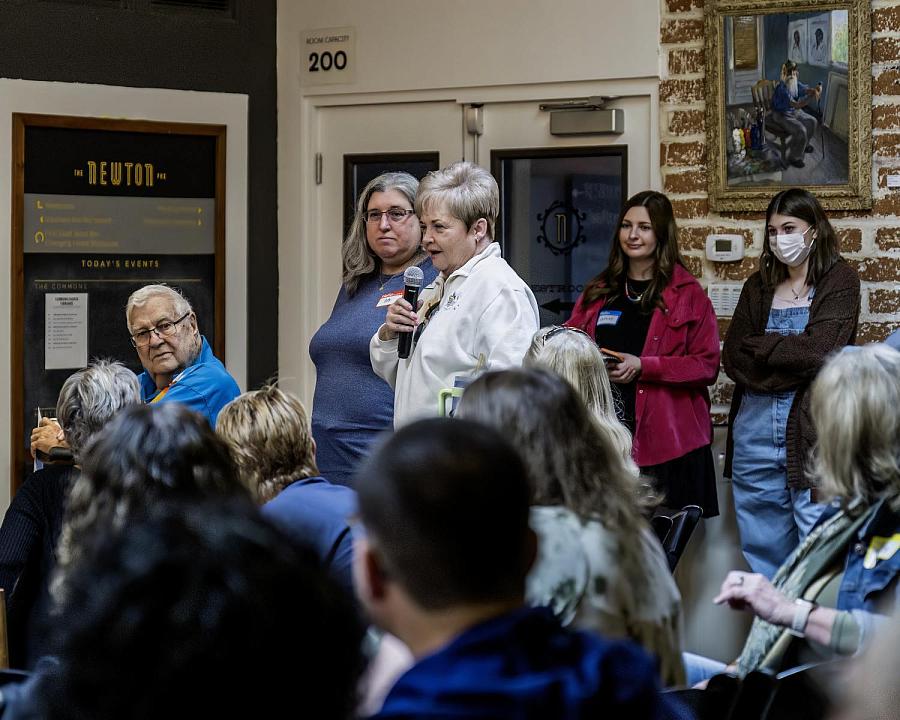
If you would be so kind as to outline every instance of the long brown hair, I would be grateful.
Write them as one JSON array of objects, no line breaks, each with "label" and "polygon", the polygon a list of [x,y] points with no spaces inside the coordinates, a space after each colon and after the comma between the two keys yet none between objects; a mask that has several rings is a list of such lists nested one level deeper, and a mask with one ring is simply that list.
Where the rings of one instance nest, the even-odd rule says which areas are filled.
[{"label": "long brown hair", "polygon": [[670,281],[676,264],[685,267],[678,248],[678,233],[672,206],[667,196],[656,191],[647,190],[637,193],[626,201],[620,213],[612,239],[608,264],[607,268],[589,282],[584,291],[584,303],[591,303],[606,295],[608,301],[622,294],[628,268],[628,259],[622,250],[619,238],[620,231],[625,215],[630,208],[640,206],[647,209],[657,243],[652,279],[640,302],[642,312],[649,313],[656,307],[663,308],[662,292]]},{"label": "long brown hair", "polygon": [[768,229],[771,218],[774,214],[778,214],[797,218],[805,222],[814,229],[815,242],[809,256],[806,283],[813,288],[840,257],[837,236],[823,209],[814,195],[802,188],[790,188],[777,193],[770,202],[766,214],[766,226],[762,251],[760,256],[759,269],[764,286],[771,289],[788,277],[788,267],[773,254],[769,244]]}]

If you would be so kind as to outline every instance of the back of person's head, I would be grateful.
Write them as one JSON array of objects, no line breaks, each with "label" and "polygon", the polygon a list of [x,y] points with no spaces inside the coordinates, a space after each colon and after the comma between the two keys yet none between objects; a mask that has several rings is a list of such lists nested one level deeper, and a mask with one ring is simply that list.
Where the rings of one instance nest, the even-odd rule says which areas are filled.
[{"label": "back of person's head", "polygon": [[581,330],[564,326],[548,326],[537,331],[523,361],[523,367],[543,367],[554,371],[571,384],[595,418],[616,444],[626,462],[631,462],[632,439],[630,434],[618,419],[616,412],[616,402],[601,353],[593,339]]},{"label": "back of person's head", "polygon": [[67,442],[77,461],[89,439],[109,422],[114,415],[122,408],[140,403],[140,390],[136,375],[119,362],[97,359],[85,368],[70,375],[62,385],[57,404],[57,419],[64,431]]},{"label": "back of person's head", "polygon": [[818,435],[812,475],[824,493],[849,498],[860,497],[870,502],[882,496],[900,497],[900,352],[882,344],[872,344],[860,347],[849,347],[832,356],[819,372],[811,388],[811,415]]},{"label": "back of person's head", "polygon": [[299,399],[272,384],[259,390],[244,393],[227,404],[219,413],[216,423],[216,432],[229,446],[239,474],[256,499],[262,503],[271,499],[287,486],[296,480],[318,475],[315,457],[315,447],[305,409]]},{"label": "back of person's head", "polygon": [[484,218],[487,223],[486,235],[489,239],[494,240],[495,226],[499,213],[499,189],[496,181],[489,171],[472,162],[461,161],[427,174],[421,181],[416,199],[415,207],[417,215],[421,218],[424,213],[443,210],[464,223],[467,229],[472,227],[477,220]]},{"label": "back of person's head", "polygon": [[158,502],[198,500],[209,497],[240,497],[249,503],[249,495],[235,472],[227,446],[215,434],[204,417],[176,403],[166,403],[159,405],[137,405],[123,410],[94,437],[85,449],[81,475],[71,489],[59,543],[57,573],[53,585],[54,596],[59,600],[64,596],[69,568],[91,537],[118,529]]},{"label": "back of person's head", "polygon": [[484,373],[466,388],[457,413],[458,417],[479,421],[502,431],[522,455],[534,486],[533,504],[547,506],[564,505],[585,519],[598,517],[613,526],[637,527],[641,497],[638,472],[633,462],[626,462],[610,434],[602,430],[570,384],[554,372],[540,368],[524,368]]},{"label": "back of person's head", "polygon": [[80,561],[58,623],[59,668],[44,679],[41,694],[47,706],[43,717],[56,719],[145,720],[160,718],[270,718],[309,714],[318,718],[349,718],[355,704],[355,687],[361,667],[360,644],[363,635],[351,600],[329,579],[312,552],[292,545],[289,539],[263,519],[250,503],[218,500],[201,503],[160,504],[139,521],[103,536]]},{"label": "back of person's head", "polygon": [[526,575],[533,559],[533,540],[528,523],[530,491],[524,466],[515,450],[499,432],[471,421],[431,418],[407,425],[378,447],[358,474],[356,482],[360,516],[369,540],[383,561],[386,575],[401,586],[419,606],[429,611],[453,606],[523,598]]}]

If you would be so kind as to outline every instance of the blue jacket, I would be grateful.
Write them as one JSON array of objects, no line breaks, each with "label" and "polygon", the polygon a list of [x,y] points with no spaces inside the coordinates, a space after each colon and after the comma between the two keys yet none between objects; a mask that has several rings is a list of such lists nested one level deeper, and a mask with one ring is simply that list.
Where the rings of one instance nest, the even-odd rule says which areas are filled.
[{"label": "blue jacket", "polygon": [[[200,354],[193,364],[189,366],[176,377],[168,391],[158,402],[178,402],[205,416],[214,429],[217,416],[222,407],[240,394],[238,385],[219,360],[214,356],[206,338],[201,336],[202,344]],[[158,393],[155,383],[147,371],[143,371],[139,376],[142,400],[146,403],[150,403]]]},{"label": "blue jacket", "polygon": [[805,97],[808,86],[798,81],[797,85],[798,89],[798,98],[791,98],[786,82],[780,81],[776,85],[771,104],[772,110],[787,114],[793,113],[796,109],[791,106],[791,100],[796,100]]},{"label": "blue jacket", "polygon": [[593,634],[563,630],[547,608],[522,608],[470,628],[437,652],[421,659],[396,682],[376,718],[466,718],[530,720],[534,719],[627,718],[633,720],[663,717],[653,660],[634,644],[603,639]]},{"label": "blue jacket", "polygon": [[357,511],[356,492],[348,487],[332,484],[320,476],[295,481],[262,507],[262,514],[270,519],[295,541],[311,547],[318,555],[334,578],[351,593],[353,592],[352,573],[352,537],[347,519]]}]

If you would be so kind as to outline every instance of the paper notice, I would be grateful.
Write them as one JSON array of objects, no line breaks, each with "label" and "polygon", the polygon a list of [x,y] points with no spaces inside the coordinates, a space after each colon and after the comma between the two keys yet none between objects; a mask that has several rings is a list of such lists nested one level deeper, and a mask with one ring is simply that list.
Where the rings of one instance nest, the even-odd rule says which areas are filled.
[{"label": "paper notice", "polygon": [[45,369],[78,369],[86,366],[88,354],[87,341],[88,330],[87,319],[88,293],[53,294],[47,293],[45,297]]}]

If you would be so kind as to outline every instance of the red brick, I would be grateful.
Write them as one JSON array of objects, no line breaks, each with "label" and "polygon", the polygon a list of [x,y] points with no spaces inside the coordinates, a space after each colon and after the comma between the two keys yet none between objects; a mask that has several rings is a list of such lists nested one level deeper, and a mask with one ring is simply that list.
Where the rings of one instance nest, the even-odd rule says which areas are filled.
[{"label": "red brick", "polygon": [[887,8],[879,8],[873,11],[872,16],[872,32],[881,32],[896,31],[900,30],[900,7],[891,7]]},{"label": "red brick", "polygon": [[705,133],[705,110],[678,110],[669,113],[669,132],[675,135],[685,135]]},{"label": "red brick", "polygon": [[870,289],[869,294],[868,307],[870,313],[900,314],[900,290],[888,289]]},{"label": "red brick", "polygon": [[900,248],[900,227],[883,227],[876,230],[876,243],[879,250],[887,250]]},{"label": "red brick", "polygon": [[[900,194],[893,194],[885,197],[876,199],[873,204],[873,215],[880,216],[895,216],[900,215]],[[829,213],[829,217],[834,217],[834,213]]]},{"label": "red brick", "polygon": [[708,174],[706,170],[692,170],[684,172],[667,174],[664,178],[664,192],[672,194],[688,194],[706,191],[708,187]]},{"label": "red brick", "polygon": [[727,426],[728,422],[729,413],[727,409],[725,409],[721,412],[717,411],[711,412],[710,415],[711,421],[714,426],[718,426],[722,427]]},{"label": "red brick", "polygon": [[900,277],[900,258],[892,257],[871,257],[859,260],[850,258],[846,259],[857,271],[861,280],[871,282],[878,282],[897,281]]},{"label": "red brick", "polygon": [[[896,166],[891,167],[882,167],[878,168],[877,179],[877,187],[882,188],[887,188],[887,175],[900,175],[900,167]],[[895,189],[893,192],[897,192]]]},{"label": "red brick", "polygon": [[743,280],[747,278],[758,269],[759,262],[758,257],[752,256],[746,256],[738,263],[733,262],[721,263],[713,262],[712,265],[714,273],[718,279],[732,281]]},{"label": "red brick", "polygon": [[872,108],[872,129],[893,129],[900,128],[900,106],[894,105],[879,105]]},{"label": "red brick", "polygon": [[717,322],[719,338],[724,341],[729,328],[730,327],[731,317],[718,317]]},{"label": "red brick", "polygon": [[862,249],[862,231],[857,228],[837,228],[836,232],[839,243],[840,251],[846,253],[860,252]]},{"label": "red brick", "polygon": [[900,327],[900,322],[864,322],[859,324],[856,342],[860,345],[871,342],[878,342],[882,341],[889,335]]},{"label": "red brick", "polygon": [[873,153],[885,157],[895,157],[900,156],[900,133],[884,133],[873,136]]},{"label": "red brick", "polygon": [[872,92],[873,96],[884,95],[895,95],[900,94],[900,70],[891,68],[880,73],[873,78],[872,87]]},{"label": "red brick", "polygon": [[666,5],[668,12],[672,13],[679,12],[686,12],[696,8],[702,8],[705,0],[666,0]]},{"label": "red brick", "polygon": [[661,28],[661,32],[660,43],[685,43],[704,39],[704,20],[700,19],[678,19],[664,22]]},{"label": "red brick", "polygon": [[872,63],[878,63],[891,62],[900,60],[900,42],[897,38],[883,37],[878,38],[874,38],[872,42]]},{"label": "red brick", "polygon": [[709,206],[707,198],[696,199],[672,200],[673,211],[677,220],[685,220],[706,217],[709,213]]},{"label": "red brick", "polygon": [[726,405],[730,405],[732,399],[734,388],[734,382],[727,380],[717,383],[710,388],[710,400],[712,404]]},{"label": "red brick", "polygon": [[705,251],[707,236],[711,234],[735,234],[743,236],[745,249],[752,247],[753,241],[753,231],[748,229],[740,229],[721,227],[697,226],[679,228],[679,244],[682,251],[687,250],[698,250]]},{"label": "red brick", "polygon": [[705,96],[705,84],[703,78],[685,80],[683,79],[671,79],[659,81],[659,98],[661,103],[680,104],[699,102],[703,100]]},{"label": "red brick", "polygon": [[685,142],[665,143],[661,144],[660,153],[660,161],[662,166],[695,166],[705,164],[706,154],[706,147],[703,142],[696,141],[692,142]]},{"label": "red brick", "polygon": [[688,270],[695,278],[702,278],[703,274],[703,262],[701,258],[694,256],[683,256],[683,259]]},{"label": "red brick", "polygon": [[670,75],[680,75],[692,73],[701,73],[705,71],[705,50],[701,48],[699,49],[679,49],[673,50],[669,53],[668,66]]}]

